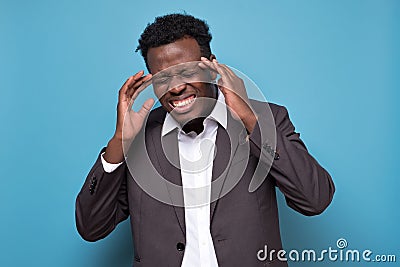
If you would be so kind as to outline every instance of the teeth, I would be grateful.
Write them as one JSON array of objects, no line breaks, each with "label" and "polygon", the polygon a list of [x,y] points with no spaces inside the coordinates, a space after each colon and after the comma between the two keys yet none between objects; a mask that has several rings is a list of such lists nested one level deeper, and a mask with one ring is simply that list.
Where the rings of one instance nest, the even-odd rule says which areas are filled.
[{"label": "teeth", "polygon": [[177,101],[173,101],[172,103],[174,107],[182,107],[187,105],[191,103],[196,99],[193,96],[187,99]]}]

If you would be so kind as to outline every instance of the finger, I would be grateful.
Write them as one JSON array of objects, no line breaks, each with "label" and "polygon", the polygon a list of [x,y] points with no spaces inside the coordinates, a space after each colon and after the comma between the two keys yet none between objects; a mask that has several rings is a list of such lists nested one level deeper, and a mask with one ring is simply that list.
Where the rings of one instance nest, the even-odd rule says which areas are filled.
[{"label": "finger", "polygon": [[139,86],[143,84],[143,77],[142,77],[136,81],[129,86],[126,92],[126,98],[131,99],[132,97],[132,96]]},{"label": "finger", "polygon": [[201,57],[201,61],[202,60],[199,64],[199,65],[201,68],[205,68],[207,67],[221,74],[220,71],[223,70],[223,72],[232,76],[236,76],[234,72],[227,66],[225,64],[221,64],[215,59],[214,59],[211,61],[210,61],[204,57]]},{"label": "finger", "polygon": [[150,73],[149,75],[151,76],[147,76],[140,82],[142,82],[137,89],[136,89],[131,97],[132,99],[136,99],[139,94],[149,86],[152,82],[152,77]]},{"label": "finger", "polygon": [[199,61],[198,65],[201,69],[206,70],[211,69],[206,65],[204,64],[206,63],[200,62]]},{"label": "finger", "polygon": [[130,84],[133,79],[134,76],[132,76],[128,78],[123,85],[119,91],[119,97],[121,100],[121,97],[125,96],[126,92],[128,89],[128,84]]},{"label": "finger", "polygon": [[134,88],[135,89],[139,87],[143,82],[142,80],[147,78],[152,74],[148,74],[144,76],[140,76],[140,77],[136,79],[132,79],[132,80],[128,85],[128,90],[130,90]]},{"label": "finger", "polygon": [[[138,79],[132,84],[129,87],[126,93],[127,98],[132,98],[134,94],[138,89],[139,88],[146,82],[152,78],[151,74],[147,74],[149,75],[143,76]],[[144,86],[143,90],[145,88]]]},{"label": "finger", "polygon": [[227,86],[224,82],[222,78],[221,78],[219,79],[218,79],[217,83],[218,87],[224,95],[225,96],[230,92],[232,92],[236,94],[237,96],[237,94],[231,86]]},{"label": "finger", "polygon": [[201,62],[199,63],[198,64],[199,68],[204,72],[208,74],[210,77],[210,81],[216,82],[215,81],[216,79],[218,74],[219,74],[215,68],[211,65],[213,67],[209,67]]},{"label": "finger", "polygon": [[144,71],[142,70],[129,77],[125,82],[121,88],[119,92],[119,96],[121,97],[125,96],[126,93],[132,83],[133,83],[143,75]]},{"label": "finger", "polygon": [[218,62],[214,59],[212,62],[212,64],[213,64],[215,68],[221,76],[223,78],[221,79],[228,78],[228,75],[224,68],[222,68]]},{"label": "finger", "polygon": [[123,87],[128,87],[133,83],[139,79],[143,76],[144,72],[142,69],[141,71],[140,71],[128,78],[128,80],[124,83]]},{"label": "finger", "polygon": [[128,108],[131,109],[136,99],[141,92],[149,86],[152,82],[151,77],[153,76],[149,76],[142,79],[141,82],[144,81],[134,90],[131,91],[134,93],[130,95],[128,99],[129,99],[129,103]]},{"label": "finger", "polygon": [[219,61],[215,60],[219,65],[221,67],[225,70],[225,72],[229,73],[231,76],[237,76],[227,65],[218,63],[218,62]]},{"label": "finger", "polygon": [[207,68],[217,73],[218,73],[218,72],[213,63],[204,57],[201,57],[201,59],[202,61],[198,64],[200,68],[207,69]]}]

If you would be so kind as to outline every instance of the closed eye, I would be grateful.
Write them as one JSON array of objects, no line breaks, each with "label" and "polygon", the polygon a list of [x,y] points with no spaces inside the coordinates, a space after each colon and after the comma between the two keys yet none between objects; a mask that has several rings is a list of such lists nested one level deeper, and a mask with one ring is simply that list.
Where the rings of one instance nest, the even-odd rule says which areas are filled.
[{"label": "closed eye", "polygon": [[160,85],[168,82],[169,78],[167,77],[159,77],[157,78],[153,78],[153,83],[158,84],[156,85]]},{"label": "closed eye", "polygon": [[198,73],[196,72],[192,71],[194,72],[185,72],[181,73],[182,76],[186,78],[188,78],[192,77]]}]

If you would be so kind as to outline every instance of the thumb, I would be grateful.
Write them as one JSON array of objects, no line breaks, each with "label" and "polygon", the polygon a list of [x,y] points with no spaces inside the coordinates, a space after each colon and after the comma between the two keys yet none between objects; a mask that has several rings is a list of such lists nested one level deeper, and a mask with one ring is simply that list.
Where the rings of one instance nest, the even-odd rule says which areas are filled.
[{"label": "thumb", "polygon": [[222,79],[223,78],[219,78],[217,81],[217,85],[218,87],[224,95],[226,95],[227,91],[232,89],[225,87]]},{"label": "thumb", "polygon": [[152,98],[150,98],[146,100],[139,111],[138,112],[138,113],[143,119],[146,116],[153,106],[154,104],[154,99]]}]

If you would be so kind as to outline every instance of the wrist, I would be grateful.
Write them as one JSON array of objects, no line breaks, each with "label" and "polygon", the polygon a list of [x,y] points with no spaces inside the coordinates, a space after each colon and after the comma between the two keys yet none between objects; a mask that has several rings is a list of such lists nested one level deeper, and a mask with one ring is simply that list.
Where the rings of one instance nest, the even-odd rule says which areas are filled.
[{"label": "wrist", "polygon": [[245,125],[246,129],[248,134],[251,134],[253,131],[255,127],[257,121],[255,118],[255,120],[250,122]]},{"label": "wrist", "polygon": [[110,140],[111,143],[111,141],[115,141],[122,142],[123,140],[123,136],[121,131],[116,131]]},{"label": "wrist", "polygon": [[248,134],[251,134],[254,129],[255,126],[257,122],[257,117],[251,110],[251,112],[247,114],[247,115],[243,117],[242,121],[247,130]]}]

